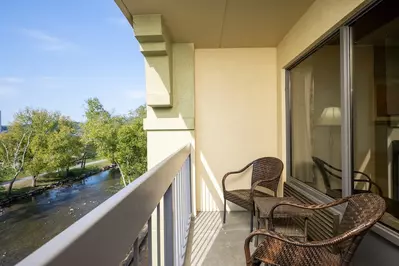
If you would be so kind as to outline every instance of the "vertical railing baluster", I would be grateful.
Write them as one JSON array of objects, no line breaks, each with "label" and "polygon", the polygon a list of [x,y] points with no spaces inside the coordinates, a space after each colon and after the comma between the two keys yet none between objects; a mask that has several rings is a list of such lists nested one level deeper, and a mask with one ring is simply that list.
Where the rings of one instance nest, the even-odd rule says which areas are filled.
[{"label": "vertical railing baluster", "polygon": [[[192,171],[191,166],[191,155],[189,155],[188,172],[189,173],[188,184],[189,200],[190,202],[188,210],[189,210],[190,220],[191,218],[191,216],[194,210],[192,210],[192,195],[193,191],[191,191],[191,186],[192,188],[191,181],[192,183],[191,176],[192,173],[190,172]],[[195,180],[194,181],[195,183]]]},{"label": "vertical railing baluster", "polygon": [[181,170],[181,180],[180,184],[181,196],[181,211],[180,224],[181,222],[180,229],[180,239],[181,245],[180,243],[179,260],[179,266],[183,264],[182,263],[181,261],[183,256],[184,248],[184,229],[185,225],[184,221],[185,213],[184,209],[185,203],[185,198],[184,181],[186,177],[185,172],[185,163],[184,163]]},{"label": "vertical railing baluster", "polygon": [[161,228],[161,224],[160,219],[161,221],[160,212],[160,204],[158,204],[157,207],[157,265],[160,266],[161,266]]},{"label": "vertical railing baluster", "polygon": [[180,179],[179,177],[179,173],[178,173],[174,182],[175,184],[176,197],[175,204],[176,208],[175,209],[175,222],[176,220],[175,227],[174,235],[175,251],[175,255],[174,253],[175,259],[175,263],[178,264],[179,242],[180,241],[179,236],[179,221],[180,211],[179,207],[180,195],[179,183]]},{"label": "vertical railing baluster", "polygon": [[148,224],[147,228],[147,250],[148,266],[153,266],[153,262],[152,257],[153,253],[152,246],[152,220],[151,215],[147,223]]},{"label": "vertical railing baluster", "polygon": [[180,214],[179,221],[180,219],[179,230],[179,255],[178,253],[179,259],[179,266],[181,265],[181,255],[183,242],[182,235],[182,230],[183,222],[182,224],[183,211],[182,206],[184,202],[183,196],[184,192],[182,188],[182,184],[184,177],[183,173],[184,172],[180,171],[180,180],[179,184],[180,194],[179,206],[180,210]]},{"label": "vertical railing baluster", "polygon": [[174,233],[175,235],[174,229],[175,225],[174,217],[175,213],[174,206],[174,182],[169,186],[169,187],[164,196],[164,266],[174,266],[175,248]]},{"label": "vertical railing baluster", "polygon": [[[184,264],[185,255],[188,237],[191,215],[191,173],[190,158],[188,157],[182,166],[181,170],[177,174],[174,180],[164,196],[164,266],[173,266],[177,265],[180,266]],[[160,257],[160,250],[157,255]],[[157,209],[157,213],[159,213],[159,209]]]},{"label": "vertical railing baluster", "polygon": [[183,192],[182,199],[182,211],[183,213],[182,218],[182,222],[181,243],[182,241],[181,247],[181,251],[180,255],[181,263],[180,265],[183,265],[184,261],[185,243],[185,233],[186,221],[185,223],[186,217],[186,212],[185,208],[186,204],[186,193],[187,195],[185,188],[185,181],[187,177],[185,170],[185,163],[183,166],[183,172],[182,177],[183,175],[181,187],[182,187],[182,194]]},{"label": "vertical railing baluster", "polygon": [[180,209],[180,205],[181,197],[180,199],[181,194],[180,187],[181,173],[181,169],[177,175],[176,184],[176,188],[178,197],[176,202],[177,207],[176,218],[176,232],[175,236],[176,240],[176,251],[175,249],[176,255],[176,264],[179,265],[179,261],[180,245],[180,218],[181,214]]},{"label": "vertical railing baluster", "polygon": [[184,170],[183,189],[184,192],[183,205],[184,210],[183,225],[184,223],[182,235],[183,242],[181,258],[182,258],[183,262],[181,265],[183,265],[185,257],[186,248],[187,244],[187,237],[186,239],[187,231],[187,219],[188,215],[187,208],[188,201],[187,197],[188,193],[187,188],[187,179],[189,178],[187,170],[187,166],[188,160],[187,158],[184,164]]},{"label": "vertical railing baluster", "polygon": [[183,209],[184,203],[184,190],[182,185],[184,181],[185,176],[184,173],[184,164],[183,164],[180,176],[180,189],[181,193],[180,204],[180,210],[181,214],[180,221],[180,232],[179,239],[180,237],[179,256],[179,266],[183,263],[181,261],[182,257],[182,250],[184,241],[183,237],[184,219],[184,207]]},{"label": "vertical railing baluster", "polygon": [[134,252],[133,259],[133,266],[138,266],[139,264],[139,242],[138,244],[139,240],[139,236],[138,236],[135,241],[133,247],[134,251],[132,252]]}]

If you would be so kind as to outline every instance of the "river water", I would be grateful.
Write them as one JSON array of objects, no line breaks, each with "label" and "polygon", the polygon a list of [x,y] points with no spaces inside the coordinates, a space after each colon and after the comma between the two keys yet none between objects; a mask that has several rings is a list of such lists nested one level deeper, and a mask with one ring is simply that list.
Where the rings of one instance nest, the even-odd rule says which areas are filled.
[{"label": "river water", "polygon": [[97,174],[66,187],[62,187],[48,191],[43,194],[27,200],[19,202],[6,209],[0,217],[0,265],[14,265],[45,243],[114,194],[122,188],[119,172],[112,170]]}]

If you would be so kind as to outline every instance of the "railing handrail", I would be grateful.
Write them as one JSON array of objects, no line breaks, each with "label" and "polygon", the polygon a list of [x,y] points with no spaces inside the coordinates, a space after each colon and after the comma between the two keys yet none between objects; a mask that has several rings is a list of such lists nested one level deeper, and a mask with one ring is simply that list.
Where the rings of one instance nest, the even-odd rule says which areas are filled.
[{"label": "railing handrail", "polygon": [[97,207],[52,239],[19,263],[18,266],[45,265],[69,266],[72,262],[78,265],[118,265],[125,257],[133,243],[148,220],[191,152],[191,145],[188,144],[171,155]]}]

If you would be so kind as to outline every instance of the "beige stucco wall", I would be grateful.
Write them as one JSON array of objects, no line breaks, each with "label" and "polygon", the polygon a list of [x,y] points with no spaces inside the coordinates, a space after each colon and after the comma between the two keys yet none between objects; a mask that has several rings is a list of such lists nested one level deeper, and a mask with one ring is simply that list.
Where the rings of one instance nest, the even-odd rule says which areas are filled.
[{"label": "beige stucco wall", "polygon": [[[345,19],[353,14],[371,0],[316,0],[308,10],[290,30],[279,44],[277,48],[277,63],[278,75],[277,80],[278,84],[277,101],[278,125],[277,132],[278,140],[278,154],[286,164],[286,147],[285,92],[285,79],[284,68],[305,53],[309,48],[331,32],[338,28]],[[285,173],[282,175],[285,177]]]},{"label": "beige stucco wall", "polygon": [[[144,127],[147,132],[147,146],[148,168],[150,169],[187,144],[192,144],[194,148],[195,137],[194,130],[194,44],[173,44],[171,48],[172,53],[172,64],[168,65],[162,64],[150,64],[149,61],[154,62],[152,56],[146,56],[146,79],[150,79],[159,80],[159,76],[161,72],[170,73],[172,77],[173,90],[172,99],[173,107],[163,108],[147,106],[147,117],[144,122]],[[195,153],[192,151],[191,161],[192,181],[191,179],[192,191],[195,191]],[[157,220],[156,211],[152,216],[153,243],[156,243],[157,231]],[[157,246],[153,244],[153,262],[157,263]],[[161,223],[161,245],[163,245],[163,223]],[[153,86],[149,86],[147,81],[147,93],[152,90]],[[192,203],[193,210],[196,209],[195,199]],[[161,220],[163,220],[162,203],[161,201]],[[196,215],[195,210],[192,214]],[[163,260],[160,264],[163,265]]]},{"label": "beige stucco wall", "polygon": [[[153,57],[146,57],[146,62],[145,67],[147,79],[158,79],[158,72],[164,71],[172,74],[173,88],[172,101],[174,106],[167,108],[163,108],[147,106],[147,117],[144,122],[145,129],[149,131],[165,131],[194,130],[194,44],[173,44],[171,49],[173,54],[172,60],[172,64],[165,66],[163,63],[159,66],[152,66],[148,64],[148,59]],[[147,91],[152,89],[150,88],[147,81],[146,87]],[[167,70],[164,68],[171,68]]]},{"label": "beige stucco wall", "polygon": [[[196,143],[197,208],[201,210],[223,210],[223,201],[221,179],[226,172],[240,169],[252,160],[262,156],[277,156],[277,131],[276,48],[256,48],[248,49],[242,48],[240,49],[203,49],[195,50],[195,113]],[[246,175],[229,177],[228,188],[249,188],[250,184],[249,170]],[[237,206],[229,203],[229,209],[238,210]]]},{"label": "beige stucco wall", "polygon": [[[147,117],[144,122],[144,127],[147,131],[148,145],[147,144],[148,156],[148,164],[149,168],[154,166],[186,144],[194,142],[194,48],[193,44],[172,44],[173,58],[173,62],[171,71],[173,80],[173,107],[165,108],[156,108],[147,106]],[[153,70],[146,61],[146,75],[153,75]]]}]

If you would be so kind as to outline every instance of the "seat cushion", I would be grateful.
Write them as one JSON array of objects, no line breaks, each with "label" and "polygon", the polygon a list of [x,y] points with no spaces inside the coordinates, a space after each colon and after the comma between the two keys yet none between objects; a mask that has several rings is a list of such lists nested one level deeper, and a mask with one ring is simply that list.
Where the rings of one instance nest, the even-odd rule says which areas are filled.
[{"label": "seat cushion", "polygon": [[[253,209],[253,201],[250,197],[250,194],[251,190],[249,189],[239,189],[241,190],[237,190],[225,191],[225,199],[238,205],[250,211],[254,210]],[[254,197],[270,197],[270,195],[259,191],[255,190],[254,195]]]},{"label": "seat cushion", "polygon": [[331,253],[326,247],[302,247],[290,244],[267,236],[264,241],[260,244],[252,255],[252,261],[260,261],[268,265],[291,266],[315,266],[326,265],[331,266],[340,265],[341,260],[340,255]]}]

